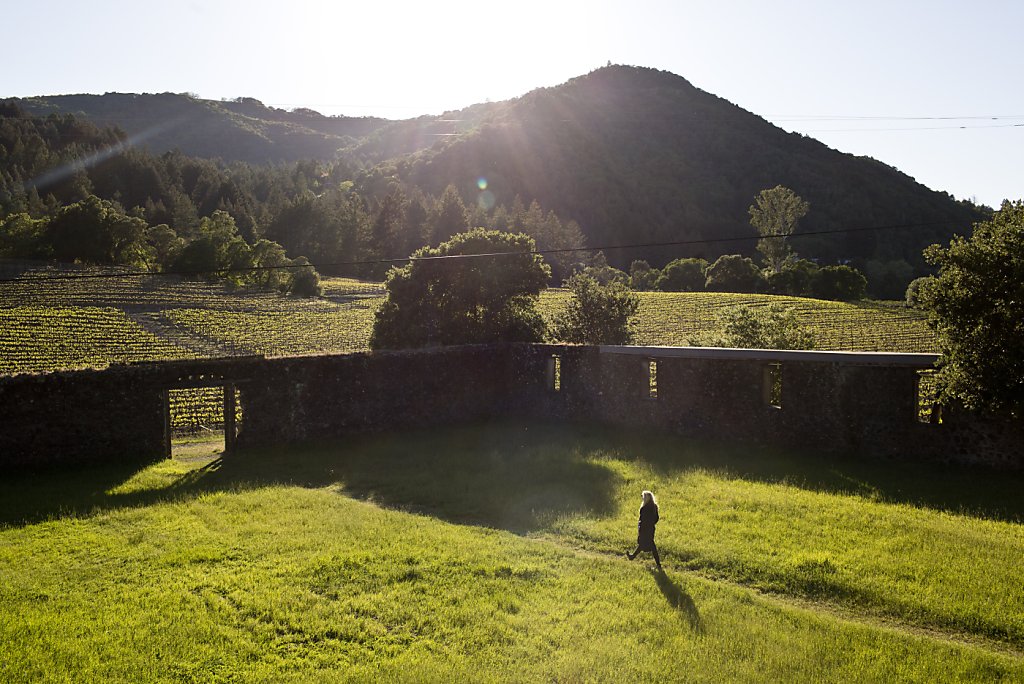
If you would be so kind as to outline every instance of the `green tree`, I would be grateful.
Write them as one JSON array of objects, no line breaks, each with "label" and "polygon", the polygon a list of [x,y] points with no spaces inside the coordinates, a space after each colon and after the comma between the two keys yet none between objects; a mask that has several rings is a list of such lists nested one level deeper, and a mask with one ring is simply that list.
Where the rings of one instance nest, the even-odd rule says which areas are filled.
[{"label": "green tree", "polygon": [[649,291],[655,289],[655,284],[660,274],[659,270],[652,268],[646,260],[635,260],[631,263],[630,272],[630,288],[635,291]]},{"label": "green tree", "polygon": [[629,282],[630,276],[623,271],[609,265],[604,253],[600,251],[590,259],[588,264],[579,270],[602,284],[608,284],[614,282],[618,282],[625,285]]},{"label": "green tree", "polygon": [[[396,186],[379,203],[370,226],[369,245],[366,253],[374,260],[381,260],[406,256],[408,252],[402,255],[399,250],[403,225],[405,197],[400,188]],[[386,273],[389,267],[385,262],[367,264],[363,271],[365,276],[379,281]]]},{"label": "green tree", "polygon": [[814,263],[805,259],[797,259],[786,263],[780,272],[767,274],[767,283],[768,293],[804,297],[808,297],[813,295],[816,283],[819,276],[819,267]]},{"label": "green tree", "polygon": [[456,234],[466,231],[469,227],[467,211],[462,199],[454,185],[448,185],[433,211],[430,218],[432,242],[439,243],[446,241]]},{"label": "green tree", "polygon": [[655,289],[662,291],[677,292],[690,292],[701,291],[705,290],[706,277],[705,273],[709,265],[706,260],[698,258],[681,258],[669,262],[662,270],[655,283]]},{"label": "green tree", "polygon": [[632,320],[639,308],[639,297],[621,281],[601,282],[584,272],[575,274],[565,283],[571,291],[571,297],[566,309],[554,318],[552,334],[555,339],[569,343],[622,345],[632,342],[634,335]]},{"label": "green tree", "polygon": [[178,236],[176,232],[166,224],[158,224],[150,228],[147,233],[146,239],[153,252],[156,263],[163,268],[169,268],[180,254],[185,245],[184,240]]},{"label": "green tree", "polygon": [[215,211],[212,215],[201,219],[197,237],[184,246],[174,263],[173,269],[210,280],[224,278],[237,284],[251,276],[249,271],[227,272],[231,269],[247,269],[252,266],[251,249],[237,233],[237,227],[232,217],[227,212]]},{"label": "green tree", "polygon": [[935,281],[923,291],[924,303],[938,337],[943,356],[940,378],[944,396],[972,409],[1008,415],[1018,420],[1024,417],[1024,265],[1024,201],[1004,202],[991,220],[975,224],[971,238],[955,237],[945,249],[935,244],[925,251],[926,260],[940,268]]},{"label": "green tree", "polygon": [[[250,281],[265,289],[276,290],[281,290],[294,283],[295,273],[290,273],[286,267],[292,263],[287,257],[284,248],[280,245],[267,239],[260,239],[251,248],[251,259],[254,269],[249,277]],[[296,269],[301,271],[307,269]]]},{"label": "green tree", "polygon": [[145,240],[148,227],[144,220],[126,215],[113,203],[91,195],[79,202],[63,207],[49,223],[47,237],[52,246],[52,256],[59,261],[79,262],[93,264],[113,264],[143,266],[152,261],[153,255]]},{"label": "green tree", "polygon": [[18,213],[7,216],[0,221],[0,257],[30,259],[45,258],[49,256],[50,245],[46,240],[47,220],[43,219],[33,219],[26,213]]},{"label": "green tree", "polygon": [[706,276],[705,289],[709,291],[747,293],[753,293],[762,290],[765,286],[765,277],[749,257],[734,255],[722,255],[706,269]]},{"label": "green tree", "polygon": [[887,260],[876,260],[867,260],[863,267],[863,271],[868,283],[868,290],[873,298],[891,300],[896,300],[904,297],[908,285],[914,276],[914,268],[906,261],[901,259]]},{"label": "green tree", "polygon": [[749,207],[750,222],[763,237],[757,244],[757,249],[762,253],[766,267],[773,273],[778,273],[792,256],[791,248],[786,242],[786,237],[793,234],[799,221],[809,211],[809,204],[788,188],[779,185],[773,188],[762,190],[755,199],[755,203]]},{"label": "green tree", "polygon": [[[541,341],[545,332],[545,325],[536,307],[538,295],[550,277],[550,270],[535,250],[535,241],[523,234],[512,234],[478,228],[458,235],[434,248],[424,247],[414,253],[408,265],[390,270],[385,283],[387,296],[376,312],[370,344],[374,349],[511,341]],[[496,256],[472,257],[480,254],[500,254]]]},{"label": "green tree", "polygon": [[845,265],[827,266],[820,269],[815,280],[813,296],[822,299],[842,301],[855,301],[864,298],[867,283],[866,279],[862,273],[855,268]]},{"label": "green tree", "polygon": [[[537,201],[531,202],[529,209],[524,209],[521,201],[517,197],[510,214],[501,206],[492,217],[491,225],[494,229],[525,233],[534,239],[539,250],[550,250],[555,252],[545,256],[545,261],[551,267],[553,282],[560,283],[571,275],[574,263],[587,259],[583,251],[585,240],[581,230],[575,221],[562,222],[551,210],[546,215]],[[508,227],[503,229],[502,223]]]}]

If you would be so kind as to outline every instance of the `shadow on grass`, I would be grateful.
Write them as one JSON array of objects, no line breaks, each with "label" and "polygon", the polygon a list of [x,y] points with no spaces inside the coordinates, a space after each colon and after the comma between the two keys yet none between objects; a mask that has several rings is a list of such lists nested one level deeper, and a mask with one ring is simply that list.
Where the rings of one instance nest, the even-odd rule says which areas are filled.
[{"label": "shadow on grass", "polygon": [[559,516],[576,513],[602,516],[613,513],[624,502],[616,501],[622,476],[602,456],[640,463],[664,476],[702,469],[730,478],[788,484],[812,490],[915,505],[994,519],[1024,521],[1024,474],[936,464],[832,457],[757,447],[705,443],[671,436],[582,425],[509,424],[503,423],[364,436],[324,446],[267,448],[226,455],[137,491],[116,488],[138,473],[139,466],[104,466],[56,469],[12,476],[0,481],[0,524],[18,525],[63,515],[79,515],[190,497],[199,493],[277,485],[320,487],[338,484],[346,494],[396,508],[420,512],[455,522],[484,525],[519,532],[538,529]]},{"label": "shadow on grass", "polygon": [[624,457],[644,464],[663,476],[701,469],[726,478],[787,485],[818,492],[857,496],[879,502],[907,504],[974,517],[1024,523],[1024,471],[1002,471],[985,467],[920,461],[850,456],[751,445],[716,443],[667,435],[607,430],[602,438],[606,448],[618,450]]},{"label": "shadow on grass", "polygon": [[649,570],[659,589],[671,607],[676,610],[694,632],[702,633],[704,629],[702,620],[696,605],[692,598],[679,584],[674,581],[661,569],[653,569]]},{"label": "shadow on grass", "polygon": [[20,525],[59,516],[92,514],[97,512],[188,498],[204,492],[246,489],[272,485],[289,485],[315,488],[338,484],[346,494],[390,507],[431,515],[454,522],[481,525],[521,532],[538,529],[556,517],[572,513],[606,515],[614,510],[619,478],[611,469],[589,460],[589,451],[579,445],[587,435],[574,428],[499,424],[363,436],[332,445],[259,449],[221,456],[158,487],[123,493],[111,492],[138,472],[138,467],[97,466],[23,474],[0,485],[0,525]]}]

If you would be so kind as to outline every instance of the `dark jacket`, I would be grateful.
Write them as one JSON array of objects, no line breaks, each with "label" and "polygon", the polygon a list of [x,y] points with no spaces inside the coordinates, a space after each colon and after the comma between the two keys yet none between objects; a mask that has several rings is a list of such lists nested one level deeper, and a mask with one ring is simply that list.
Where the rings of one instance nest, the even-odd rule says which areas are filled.
[{"label": "dark jacket", "polygon": [[646,549],[654,546],[655,527],[659,519],[659,514],[658,507],[654,502],[649,502],[642,505],[639,512],[638,533],[638,547],[642,549]]}]

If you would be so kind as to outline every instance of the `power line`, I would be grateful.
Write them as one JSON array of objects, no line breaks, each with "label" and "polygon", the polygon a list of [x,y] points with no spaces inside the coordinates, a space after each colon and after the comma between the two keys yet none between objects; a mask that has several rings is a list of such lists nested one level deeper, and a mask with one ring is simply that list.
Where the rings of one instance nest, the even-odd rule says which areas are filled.
[{"label": "power line", "polygon": [[764,117],[776,121],[939,121],[962,120],[989,120],[1024,119],[1024,115],[980,115],[958,116],[870,116],[848,115],[825,115],[821,116],[811,115],[785,115],[773,116],[768,115]]},{"label": "power line", "polygon": [[417,261],[442,261],[459,259],[488,258],[521,255],[539,255],[641,249],[735,242],[776,238],[798,238],[812,236],[931,227],[952,224],[952,221],[933,221],[801,232],[787,235],[780,233],[670,241],[542,250],[446,255],[419,257],[388,258],[312,264],[298,264],[205,270],[175,271],[123,271],[115,273],[96,273],[66,274],[0,279],[0,284],[8,283],[90,279],[118,279],[122,278],[220,275],[277,270],[308,268],[312,267],[321,270],[355,266],[395,264]]},{"label": "power line", "polygon": [[802,132],[806,133],[861,132],[862,133],[885,132],[914,131],[953,130],[968,130],[1002,128],[1024,127],[1024,123],[1018,123],[1016,124],[976,125],[970,126],[965,125],[955,126],[924,126],[893,128],[857,128],[835,129],[807,129]]}]

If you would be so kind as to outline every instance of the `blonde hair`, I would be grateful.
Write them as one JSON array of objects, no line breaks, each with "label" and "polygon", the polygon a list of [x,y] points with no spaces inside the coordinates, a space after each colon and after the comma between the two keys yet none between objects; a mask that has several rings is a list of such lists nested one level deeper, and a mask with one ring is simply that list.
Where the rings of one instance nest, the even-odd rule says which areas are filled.
[{"label": "blonde hair", "polygon": [[649,501],[655,505],[657,504],[654,494],[648,490],[644,490],[642,493],[643,502],[646,503]]}]

